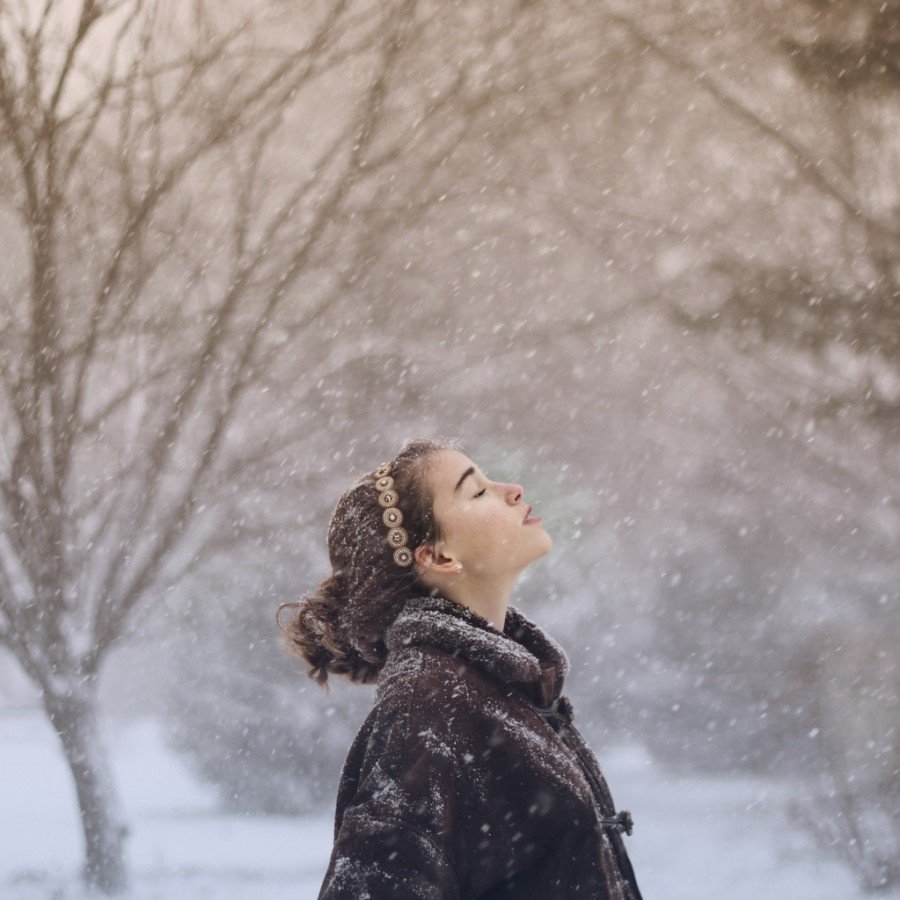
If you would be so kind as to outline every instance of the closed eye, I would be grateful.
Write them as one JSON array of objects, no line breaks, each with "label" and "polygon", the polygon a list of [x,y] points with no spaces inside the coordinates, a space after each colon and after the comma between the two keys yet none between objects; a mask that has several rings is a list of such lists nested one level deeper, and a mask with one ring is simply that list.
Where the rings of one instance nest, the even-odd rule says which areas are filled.
[{"label": "closed eye", "polygon": [[482,490],[477,493],[474,497],[478,497],[485,493],[486,489],[487,488],[483,488]]}]

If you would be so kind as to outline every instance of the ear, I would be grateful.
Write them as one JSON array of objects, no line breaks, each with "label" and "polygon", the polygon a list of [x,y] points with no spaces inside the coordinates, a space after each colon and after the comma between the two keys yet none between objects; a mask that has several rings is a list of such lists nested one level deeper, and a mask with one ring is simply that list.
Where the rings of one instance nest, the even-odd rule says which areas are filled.
[{"label": "ear", "polygon": [[422,544],[414,552],[417,571],[420,576],[426,574],[457,576],[456,561],[451,557],[446,555],[434,545]]}]

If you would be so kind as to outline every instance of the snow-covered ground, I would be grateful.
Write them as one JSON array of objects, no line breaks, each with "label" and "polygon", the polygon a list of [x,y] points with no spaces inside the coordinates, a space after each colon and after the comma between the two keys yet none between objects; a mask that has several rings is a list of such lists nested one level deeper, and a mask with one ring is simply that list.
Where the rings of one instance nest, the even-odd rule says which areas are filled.
[{"label": "snow-covered ground", "polygon": [[[808,838],[791,827],[782,810],[787,786],[746,778],[673,778],[649,763],[638,747],[601,751],[600,760],[619,807],[631,809],[635,820],[635,833],[626,840],[646,900],[805,900],[851,900],[863,897],[848,871],[815,853]],[[331,850],[331,812],[315,817],[246,817],[217,813],[212,791],[191,777],[178,758],[165,748],[155,719],[105,722],[105,731],[131,829],[127,850],[133,883],[128,898],[171,900],[206,898],[262,900],[315,898]],[[13,900],[71,900],[85,896],[76,883],[82,848],[72,785],[49,726],[36,712],[2,710],[0,722],[0,896]]]}]

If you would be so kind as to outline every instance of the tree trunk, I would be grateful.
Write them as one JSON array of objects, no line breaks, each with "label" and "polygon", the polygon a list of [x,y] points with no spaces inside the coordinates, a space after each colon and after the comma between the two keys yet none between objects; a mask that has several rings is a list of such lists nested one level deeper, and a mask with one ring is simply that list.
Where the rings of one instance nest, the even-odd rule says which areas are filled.
[{"label": "tree trunk", "polygon": [[80,686],[64,696],[50,696],[44,692],[44,708],[61,741],[65,756],[73,776],[78,800],[85,843],[84,881],[88,887],[106,894],[120,893],[128,886],[124,855],[124,843],[127,832],[117,791],[113,782],[109,758],[101,738],[97,717],[96,689]]}]

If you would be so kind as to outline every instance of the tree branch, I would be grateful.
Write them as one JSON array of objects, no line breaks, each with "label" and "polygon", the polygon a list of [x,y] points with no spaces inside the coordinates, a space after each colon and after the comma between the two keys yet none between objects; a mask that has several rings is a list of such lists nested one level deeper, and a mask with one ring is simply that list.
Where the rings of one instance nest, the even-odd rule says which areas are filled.
[{"label": "tree branch", "polygon": [[734,94],[699,67],[665,47],[657,40],[639,27],[630,18],[604,10],[603,16],[624,27],[636,42],[662,59],[673,68],[687,75],[734,116],[751,125],[768,138],[784,149],[793,157],[801,176],[814,186],[839,203],[850,216],[882,235],[894,240],[900,239],[900,232],[869,215],[863,208],[857,197],[840,185],[834,175],[827,172],[824,160],[813,156],[798,142],[785,132],[781,124],[773,124],[748,106]]}]

